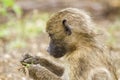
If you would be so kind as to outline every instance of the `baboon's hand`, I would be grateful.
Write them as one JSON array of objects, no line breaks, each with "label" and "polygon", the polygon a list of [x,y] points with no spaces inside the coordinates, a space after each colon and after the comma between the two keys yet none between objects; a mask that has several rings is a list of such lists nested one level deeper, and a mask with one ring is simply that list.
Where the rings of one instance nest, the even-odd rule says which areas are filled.
[{"label": "baboon's hand", "polygon": [[25,54],[23,57],[22,61],[21,59],[21,64],[25,66],[27,64],[38,64],[39,62],[39,58],[37,57],[32,56],[28,54]]},{"label": "baboon's hand", "polygon": [[36,80],[61,80],[61,78],[54,74],[52,72],[38,64],[36,65],[30,65],[28,68],[30,78],[31,77],[35,79]]},{"label": "baboon's hand", "polygon": [[39,74],[38,73],[42,72],[42,66],[38,65],[30,65],[28,68],[29,73],[30,77],[34,78],[35,79],[39,77]]},{"label": "baboon's hand", "polygon": [[[53,74],[57,76],[62,76],[63,72],[64,72],[64,68],[61,66],[55,63],[51,62],[45,58],[36,56],[31,56],[27,54],[26,54],[21,61],[21,63],[25,68],[26,69],[27,68],[30,73],[35,73],[33,71],[37,70],[36,69],[35,65],[36,66],[39,67],[36,65],[39,65],[40,70],[38,72],[42,74],[44,74],[40,72],[40,71],[44,69],[44,71],[42,72],[47,71],[46,75],[47,74],[49,75],[53,75]],[[30,69],[32,68],[36,70],[34,70]],[[52,80],[54,80],[54,79],[49,79]],[[39,79],[41,80],[42,80],[44,79]],[[31,66],[34,65],[33,67]],[[34,79],[37,80],[38,80],[38,79]],[[57,80],[59,79],[55,79],[56,80]],[[46,79],[48,80],[50,80],[48,79]],[[26,71],[25,72],[26,74]]]}]

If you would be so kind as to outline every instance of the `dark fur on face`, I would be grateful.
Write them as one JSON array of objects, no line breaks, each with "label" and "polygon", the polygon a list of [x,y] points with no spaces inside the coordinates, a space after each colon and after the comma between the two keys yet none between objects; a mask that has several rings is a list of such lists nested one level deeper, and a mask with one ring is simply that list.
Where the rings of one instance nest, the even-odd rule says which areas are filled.
[{"label": "dark fur on face", "polygon": [[64,56],[67,51],[65,47],[65,43],[60,42],[62,41],[57,41],[57,42],[53,40],[52,39],[49,45],[48,51],[50,54],[51,55],[57,58]]}]

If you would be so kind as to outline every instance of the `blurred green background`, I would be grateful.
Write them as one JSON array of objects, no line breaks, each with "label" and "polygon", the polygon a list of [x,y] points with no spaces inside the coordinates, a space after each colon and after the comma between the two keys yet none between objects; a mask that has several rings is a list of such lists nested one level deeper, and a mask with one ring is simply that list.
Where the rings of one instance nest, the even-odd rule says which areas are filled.
[{"label": "blurred green background", "polygon": [[20,60],[22,55],[26,53],[30,53],[33,55],[41,55],[41,53],[43,53],[47,55],[46,49],[48,45],[49,40],[48,36],[45,31],[46,23],[46,22],[53,13],[64,8],[71,7],[82,9],[83,9],[89,13],[93,20],[96,24],[96,27],[101,29],[104,33],[104,34],[103,38],[100,38],[101,40],[106,42],[106,44],[112,52],[117,53],[115,54],[120,54],[120,0],[72,0],[0,0],[0,80],[28,80],[28,78],[18,71],[19,65],[20,65],[19,60]]}]

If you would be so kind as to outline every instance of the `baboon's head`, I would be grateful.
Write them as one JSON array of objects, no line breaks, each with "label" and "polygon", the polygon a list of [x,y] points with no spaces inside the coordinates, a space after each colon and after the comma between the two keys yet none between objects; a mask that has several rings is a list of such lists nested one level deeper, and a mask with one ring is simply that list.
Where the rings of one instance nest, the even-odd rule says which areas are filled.
[{"label": "baboon's head", "polygon": [[46,30],[49,35],[50,39],[50,43],[49,45],[48,52],[53,56],[57,58],[64,56],[65,54],[71,52],[75,50],[79,47],[81,43],[86,44],[84,43],[89,42],[89,39],[87,38],[92,38],[94,33],[93,32],[92,28],[92,24],[90,20],[90,17],[83,11],[73,8],[68,8],[63,10],[62,10],[53,15],[48,21],[47,24]]}]

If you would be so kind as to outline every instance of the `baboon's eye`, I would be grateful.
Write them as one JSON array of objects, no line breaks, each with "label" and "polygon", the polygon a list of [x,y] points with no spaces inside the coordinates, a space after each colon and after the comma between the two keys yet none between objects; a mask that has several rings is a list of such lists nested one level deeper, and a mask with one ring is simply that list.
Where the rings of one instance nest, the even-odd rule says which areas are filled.
[{"label": "baboon's eye", "polygon": [[65,18],[62,22],[65,32],[67,35],[71,35],[72,32],[70,28],[70,25],[68,24],[66,19]]}]

